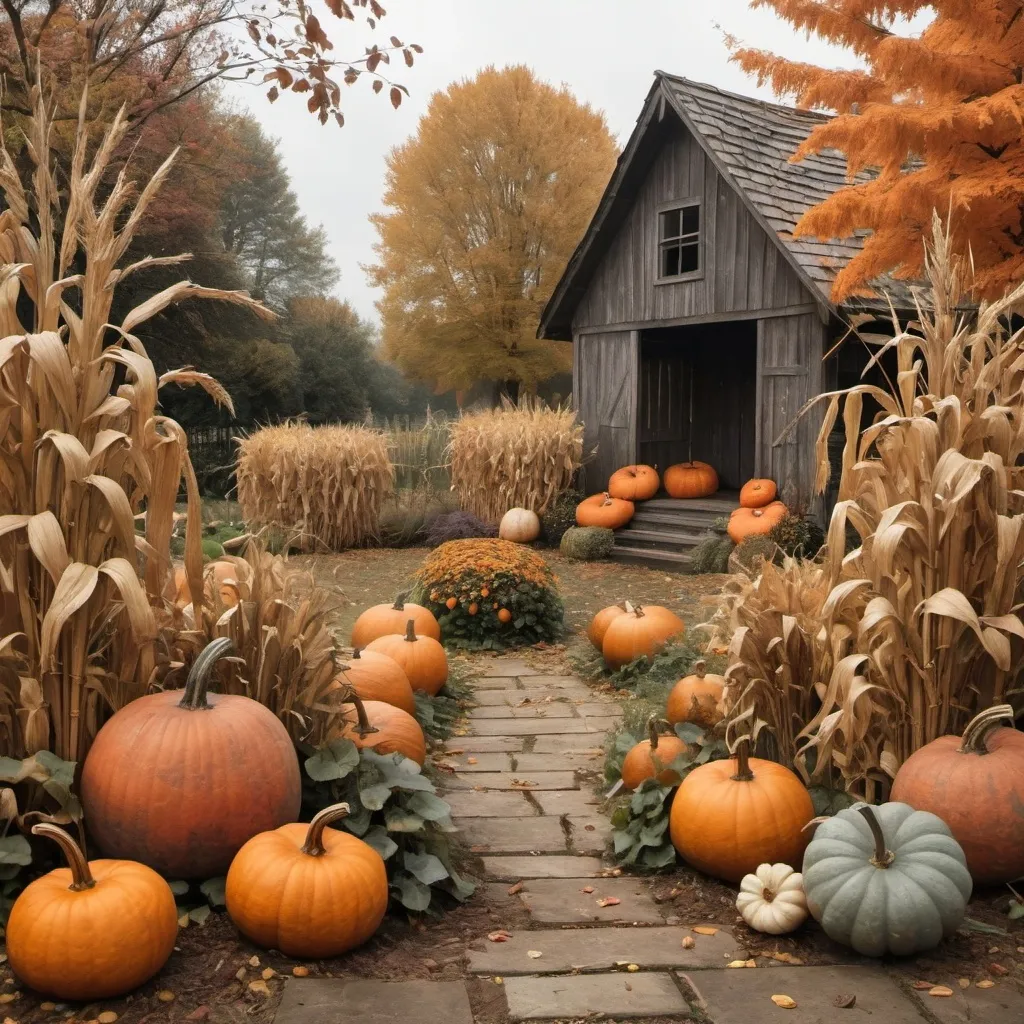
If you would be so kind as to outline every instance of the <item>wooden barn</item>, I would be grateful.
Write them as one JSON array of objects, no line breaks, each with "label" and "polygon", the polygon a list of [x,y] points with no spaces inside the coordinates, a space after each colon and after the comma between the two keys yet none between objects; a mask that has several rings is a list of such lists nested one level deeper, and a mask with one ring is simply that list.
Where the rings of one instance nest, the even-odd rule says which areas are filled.
[{"label": "wooden barn", "polygon": [[[684,566],[686,551],[712,520],[736,507],[736,491],[750,477],[772,477],[783,497],[824,515],[825,502],[812,496],[820,415],[806,416],[782,443],[774,444],[810,396],[853,382],[865,363],[862,346],[839,346],[852,311],[888,313],[886,298],[837,308],[828,297],[835,274],[857,251],[859,239],[826,242],[793,238],[793,228],[804,211],[846,184],[844,158],[829,152],[793,165],[788,158],[825,115],[767,103],[659,72],[596,213],[542,314],[538,336],[574,345],[573,397],[585,426],[586,447],[598,453],[584,471],[587,493],[601,491],[614,468],[637,462],[663,467],[696,458],[715,466],[722,490],[712,500],[677,502],[662,497],[644,505],[616,542],[617,555]],[[908,287],[888,280],[879,284],[902,310],[911,308]]]}]

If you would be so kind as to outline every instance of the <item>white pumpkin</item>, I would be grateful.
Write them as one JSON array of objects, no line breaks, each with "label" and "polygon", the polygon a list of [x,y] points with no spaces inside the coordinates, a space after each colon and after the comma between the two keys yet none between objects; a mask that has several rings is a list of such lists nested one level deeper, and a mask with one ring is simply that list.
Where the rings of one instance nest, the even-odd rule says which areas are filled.
[{"label": "white pumpkin", "polygon": [[540,520],[536,513],[523,508],[511,508],[502,518],[499,529],[499,538],[519,543],[528,543],[536,539],[540,532]]},{"label": "white pumpkin", "polygon": [[788,865],[780,863],[772,865],[767,863],[759,866],[754,874],[748,874],[742,880],[736,906],[747,925],[756,931],[774,935],[784,934],[793,931],[805,921],[809,914],[801,875]]}]

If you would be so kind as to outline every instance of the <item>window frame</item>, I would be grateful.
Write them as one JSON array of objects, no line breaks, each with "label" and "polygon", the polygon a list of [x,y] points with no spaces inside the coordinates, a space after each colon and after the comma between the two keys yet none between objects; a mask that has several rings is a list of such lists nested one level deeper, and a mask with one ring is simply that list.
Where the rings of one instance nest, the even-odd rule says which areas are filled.
[{"label": "window frame", "polygon": [[[668,200],[656,206],[655,215],[656,259],[657,260],[655,284],[669,284],[703,279],[705,275],[705,235],[702,196],[692,196]],[[696,233],[696,242],[698,265],[696,270],[669,276],[662,276],[662,263],[663,241],[661,234],[662,214],[695,206],[698,210],[698,229]]]}]

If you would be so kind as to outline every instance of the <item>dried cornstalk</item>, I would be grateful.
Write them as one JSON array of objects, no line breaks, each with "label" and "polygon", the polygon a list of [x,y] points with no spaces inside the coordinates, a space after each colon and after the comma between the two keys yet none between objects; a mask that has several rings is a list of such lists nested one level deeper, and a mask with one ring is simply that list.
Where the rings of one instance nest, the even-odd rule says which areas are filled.
[{"label": "dried cornstalk", "polygon": [[394,487],[394,472],[383,433],[360,426],[331,426],[313,427],[298,422],[257,430],[240,441],[237,469],[238,495],[245,521],[253,528],[275,528],[291,536],[304,551],[334,551],[363,544],[377,537],[380,509]]},{"label": "dried cornstalk", "polygon": [[505,400],[501,408],[464,416],[452,425],[450,446],[452,485],[458,496],[461,507],[487,522],[497,523],[511,507],[524,507],[541,515],[556,497],[569,487],[583,457],[583,428],[569,407],[551,408],[525,397],[517,406]]},{"label": "dried cornstalk", "polygon": [[166,383],[199,384],[222,404],[231,404],[221,388],[204,375],[182,370],[158,378],[135,330],[168,306],[190,297],[225,299],[268,313],[244,294],[203,288],[182,280],[135,307],[120,324],[109,324],[114,288],[129,275],[164,260],[146,259],[118,268],[144,213],[167,176],[173,154],[138,193],[123,167],[108,190],[110,161],[125,137],[126,121],[120,111],[89,162],[84,94],[64,200],[53,173],[51,112],[36,88],[27,129],[26,152],[34,167],[29,183],[23,183],[7,146],[8,132],[0,132],[0,186],[6,207],[0,215],[0,664],[0,751],[21,758],[45,748],[66,760],[83,758],[108,706],[117,707],[148,689],[160,667],[157,636],[173,627],[173,606],[165,598],[170,583],[172,518],[180,481],[185,480],[190,510],[185,561],[196,606],[201,604],[202,553],[198,490],[181,427],[158,412],[158,389]]}]

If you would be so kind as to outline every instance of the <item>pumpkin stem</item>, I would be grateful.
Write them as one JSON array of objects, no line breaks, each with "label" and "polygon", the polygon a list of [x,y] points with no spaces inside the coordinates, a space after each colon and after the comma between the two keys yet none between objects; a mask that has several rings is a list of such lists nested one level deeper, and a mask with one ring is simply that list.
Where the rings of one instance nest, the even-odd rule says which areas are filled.
[{"label": "pumpkin stem", "polygon": [[987,742],[989,735],[1005,721],[1014,722],[1014,709],[1008,704],[1000,704],[981,712],[970,720],[962,735],[962,740],[959,753],[971,753],[981,755],[989,753]]},{"label": "pumpkin stem", "polygon": [[737,761],[737,772],[731,778],[735,781],[753,781],[755,776],[749,765],[749,755],[750,739],[748,735],[738,740],[735,750]]},{"label": "pumpkin stem", "polygon": [[400,611],[404,610],[405,603],[409,595],[408,591],[397,594],[391,609]]},{"label": "pumpkin stem", "polygon": [[895,859],[895,854],[887,849],[884,834],[873,808],[866,805],[858,808],[859,813],[864,817],[871,831],[875,845],[875,852],[870,862],[875,867],[884,869],[889,867]]},{"label": "pumpkin stem", "polygon": [[405,638],[406,642],[415,642],[417,638],[415,630],[415,619],[410,618],[407,623]]},{"label": "pumpkin stem", "polygon": [[352,660],[361,659],[361,648],[356,647],[353,650]]},{"label": "pumpkin stem", "polygon": [[350,812],[350,807],[348,803],[343,802],[326,807],[316,814],[310,823],[305,842],[301,848],[301,852],[314,857],[323,856],[326,852],[323,842],[323,830],[329,825],[348,816]]},{"label": "pumpkin stem", "polygon": [[219,637],[214,639],[202,650],[193,663],[186,682],[183,696],[178,706],[187,710],[207,710],[212,707],[207,700],[207,691],[213,666],[217,661],[226,656],[235,648],[231,638]]},{"label": "pumpkin stem", "polygon": [[699,679],[703,679],[706,674],[706,661],[703,659],[698,659],[693,666],[693,672],[697,677]]},{"label": "pumpkin stem", "polygon": [[357,717],[357,724],[356,729],[361,739],[380,730],[370,724],[367,716],[363,702],[350,685],[347,692],[343,703],[350,703],[355,706]]},{"label": "pumpkin stem", "polygon": [[94,887],[96,882],[91,873],[88,862],[80,847],[66,831],[51,823],[41,823],[32,827],[32,834],[52,838],[60,847],[72,874],[72,883],[68,891],[84,891]]}]

